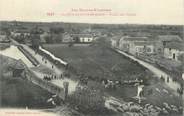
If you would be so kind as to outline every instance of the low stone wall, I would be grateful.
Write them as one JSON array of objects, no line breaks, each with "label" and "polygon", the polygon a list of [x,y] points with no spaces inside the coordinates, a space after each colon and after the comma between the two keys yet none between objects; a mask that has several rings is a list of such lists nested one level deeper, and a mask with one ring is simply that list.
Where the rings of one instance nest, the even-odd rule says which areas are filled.
[{"label": "low stone wall", "polygon": [[182,69],[179,69],[179,67],[175,67],[160,60],[150,56],[140,55],[135,57],[137,57],[137,58],[147,62],[153,65],[162,70],[168,74],[172,77],[173,81],[178,81],[176,82],[182,83],[182,77],[181,79],[182,75]]},{"label": "low stone wall", "polygon": [[166,63],[167,62],[164,62],[161,60],[157,58],[151,56],[141,55],[137,55],[136,57],[142,60],[157,66],[160,68],[161,68],[170,72],[176,73],[176,74],[180,75],[181,72],[179,68],[178,70],[178,68]]},{"label": "low stone wall", "polygon": [[34,66],[40,65],[39,64],[39,62],[28,52],[24,49],[24,46],[23,48],[20,44],[17,48],[29,59]]},{"label": "low stone wall", "polygon": [[136,57],[142,60],[153,64],[157,62],[156,61],[155,59],[148,56],[142,55],[137,55]]},{"label": "low stone wall", "polygon": [[39,55],[40,54],[42,56],[46,57],[46,58],[57,66],[63,69],[67,68],[67,66],[63,64],[56,60],[55,60],[49,55],[40,50],[37,51]]}]

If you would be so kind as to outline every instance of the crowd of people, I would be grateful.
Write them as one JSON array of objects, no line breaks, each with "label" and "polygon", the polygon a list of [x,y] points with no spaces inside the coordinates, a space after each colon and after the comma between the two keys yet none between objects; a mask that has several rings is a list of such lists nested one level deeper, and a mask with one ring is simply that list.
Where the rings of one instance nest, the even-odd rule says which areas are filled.
[{"label": "crowd of people", "polygon": [[49,75],[44,75],[43,80],[49,81],[54,80],[63,79],[63,75],[62,74],[59,76],[51,74]]},{"label": "crowd of people", "polygon": [[[178,94],[182,95],[183,94],[183,90],[184,90],[183,86],[181,84],[181,87],[177,88],[177,90]],[[168,82],[170,82],[170,78],[169,77],[165,78],[161,75],[160,79],[164,82],[170,83]],[[171,81],[176,82],[176,79],[174,78],[171,79],[173,80]]]},{"label": "crowd of people", "polygon": [[79,79],[81,84],[87,85],[88,83],[88,81],[92,81],[94,82],[101,83],[101,86],[102,84],[104,88],[110,88],[114,89],[119,86],[124,85],[135,85],[137,83],[141,83],[139,84],[143,83],[143,80],[137,78],[133,80],[127,80],[129,81],[123,80],[125,81],[118,80],[114,80],[106,78],[100,77],[102,78],[98,77],[86,76],[84,74],[80,74],[82,75],[79,75]]}]

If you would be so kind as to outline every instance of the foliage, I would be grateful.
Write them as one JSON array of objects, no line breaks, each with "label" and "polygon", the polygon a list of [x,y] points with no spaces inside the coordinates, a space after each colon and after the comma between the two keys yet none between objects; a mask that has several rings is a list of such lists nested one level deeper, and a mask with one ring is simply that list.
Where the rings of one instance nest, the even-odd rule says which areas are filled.
[{"label": "foliage", "polygon": [[40,38],[39,34],[32,34],[31,39],[32,47],[36,49],[38,49],[40,45]]},{"label": "foliage", "polygon": [[55,34],[64,33],[64,28],[60,27],[51,27],[50,30],[50,32]]},{"label": "foliage", "polygon": [[101,92],[96,90],[92,90],[87,87],[77,87],[77,90],[70,96],[70,100],[72,104],[76,105],[80,110],[85,111],[98,111],[104,109],[104,107],[105,101],[103,96]]},{"label": "foliage", "polygon": [[8,27],[3,27],[2,26],[1,31],[5,32],[5,33],[8,37],[11,33]]}]

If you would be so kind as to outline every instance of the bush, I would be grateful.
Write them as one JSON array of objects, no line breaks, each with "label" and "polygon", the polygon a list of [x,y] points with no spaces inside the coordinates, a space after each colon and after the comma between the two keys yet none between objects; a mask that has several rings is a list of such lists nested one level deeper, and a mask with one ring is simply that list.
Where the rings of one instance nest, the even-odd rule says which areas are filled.
[{"label": "bush", "polygon": [[72,104],[73,104],[78,107],[78,108],[84,112],[93,111],[100,111],[104,110],[105,102],[105,101],[101,92],[96,90],[92,90],[87,87],[81,88],[82,87],[78,87],[76,91],[69,97]]}]

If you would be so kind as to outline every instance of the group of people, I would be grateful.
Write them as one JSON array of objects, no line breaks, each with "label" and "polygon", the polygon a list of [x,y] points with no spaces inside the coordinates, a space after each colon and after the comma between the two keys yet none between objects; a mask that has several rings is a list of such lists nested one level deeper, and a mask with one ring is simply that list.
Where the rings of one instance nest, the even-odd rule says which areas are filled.
[{"label": "group of people", "polygon": [[88,83],[88,81],[95,81],[100,83],[106,88],[115,88],[121,84],[121,82],[117,80],[111,80],[104,78],[99,78],[101,79],[95,78],[97,79],[89,78],[92,76],[80,76],[80,83],[83,84],[87,85]]},{"label": "group of people", "polygon": [[136,78],[135,80],[123,81],[123,82],[119,80],[113,80],[105,78],[96,77],[88,76],[81,75],[79,76],[80,78],[80,83],[83,84],[87,85],[88,83],[88,81],[95,81],[102,84],[105,88],[110,88],[114,89],[119,86],[126,84],[131,85],[135,85],[137,83],[141,83],[139,84],[143,83],[143,80],[139,79]]},{"label": "group of people", "polygon": [[102,80],[102,85],[106,88],[115,88],[120,85],[120,81],[115,80],[117,81],[113,80],[110,80],[106,79],[104,80]]},{"label": "group of people", "polygon": [[52,74],[50,75],[44,75],[43,80],[49,81],[54,80],[63,79],[63,75],[62,74],[59,76],[57,76]]},{"label": "group of people", "polygon": [[[170,81],[170,77],[168,75],[167,78],[164,78],[164,76],[162,74],[160,78],[164,83],[166,81],[168,84]],[[172,80],[174,82],[178,81],[176,80],[178,79],[173,77]]]},{"label": "group of people", "polygon": [[47,64],[47,60],[43,57],[42,56],[42,61],[46,64]]}]

